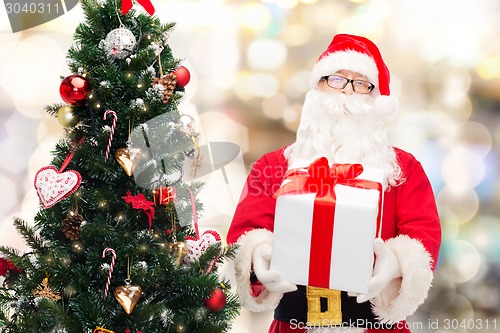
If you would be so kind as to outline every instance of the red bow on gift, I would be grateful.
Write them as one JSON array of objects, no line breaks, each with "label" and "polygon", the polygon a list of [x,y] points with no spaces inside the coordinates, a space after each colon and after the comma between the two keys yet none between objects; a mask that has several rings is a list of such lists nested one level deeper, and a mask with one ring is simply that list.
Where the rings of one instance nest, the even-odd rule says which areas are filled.
[{"label": "red bow on gift", "polygon": [[356,179],[363,171],[363,166],[360,164],[333,164],[331,168],[326,157],[321,157],[312,162],[308,168],[307,172],[303,169],[294,169],[288,170],[285,174],[285,179],[290,181],[277,190],[274,194],[274,198],[284,194],[295,194],[316,193],[322,197],[327,196],[331,199],[335,200],[334,186],[338,184],[367,189],[371,189],[382,190],[382,184],[371,181]]},{"label": "red bow on gift", "polygon": [[[137,0],[137,1],[151,16],[154,14],[155,10],[150,0]],[[133,5],[132,0],[122,0],[122,13],[125,14],[131,9]]]},{"label": "red bow on gift", "polygon": [[314,203],[312,223],[311,250],[309,272],[309,281],[310,285],[328,288],[329,284],[331,252],[324,254],[323,248],[331,248],[333,240],[336,199],[335,184],[343,185],[357,188],[379,190],[377,225],[377,230],[380,230],[382,206],[382,197],[383,189],[382,184],[373,181],[361,179],[355,179],[364,171],[361,164],[334,164],[330,168],[327,158],[321,157],[312,162],[306,171],[302,169],[292,169],[286,172],[285,179],[286,183],[274,193],[274,198],[284,194],[299,194],[316,193]]}]

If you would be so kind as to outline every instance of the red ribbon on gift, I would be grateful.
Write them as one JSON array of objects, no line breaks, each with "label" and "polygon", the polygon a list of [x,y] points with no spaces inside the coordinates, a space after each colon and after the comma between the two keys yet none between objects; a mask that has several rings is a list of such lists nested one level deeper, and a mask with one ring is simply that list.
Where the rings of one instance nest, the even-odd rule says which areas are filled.
[{"label": "red ribbon on gift", "polygon": [[[155,10],[150,0],[137,0],[137,1],[151,16],[154,14]],[[122,13],[125,14],[131,9],[133,5],[132,0],[122,0]]]},{"label": "red ribbon on gift", "polygon": [[334,187],[338,184],[358,188],[379,190],[379,203],[377,221],[377,230],[379,230],[381,221],[383,187],[378,182],[356,178],[363,172],[362,164],[334,164],[330,168],[327,158],[321,157],[312,162],[306,171],[302,169],[291,169],[286,172],[285,179],[289,181],[274,193],[274,198],[284,194],[299,194],[316,193],[313,212],[309,272],[309,285],[324,288],[329,288],[331,253],[333,242],[335,208],[336,204],[336,195]]}]

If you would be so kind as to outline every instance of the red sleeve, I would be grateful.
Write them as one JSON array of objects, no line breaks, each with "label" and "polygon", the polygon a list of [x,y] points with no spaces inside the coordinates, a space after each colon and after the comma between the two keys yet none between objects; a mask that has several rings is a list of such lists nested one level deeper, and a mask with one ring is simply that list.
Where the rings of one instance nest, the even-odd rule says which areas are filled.
[{"label": "red sleeve", "polygon": [[287,167],[287,162],[283,154],[284,148],[279,150],[265,155],[258,160],[253,166],[248,176],[227,235],[227,243],[236,243],[239,237],[248,231],[255,229],[266,229],[273,232],[275,208],[276,201],[273,197],[274,192],[281,186],[282,179]]},{"label": "red sleeve", "polygon": [[422,243],[433,259],[433,270],[437,262],[439,250],[441,242],[441,229],[439,217],[434,196],[431,185],[420,163],[409,153],[409,157],[403,171],[404,182],[398,190],[396,207],[397,211],[397,221],[398,234],[405,234],[412,238],[417,239]]}]

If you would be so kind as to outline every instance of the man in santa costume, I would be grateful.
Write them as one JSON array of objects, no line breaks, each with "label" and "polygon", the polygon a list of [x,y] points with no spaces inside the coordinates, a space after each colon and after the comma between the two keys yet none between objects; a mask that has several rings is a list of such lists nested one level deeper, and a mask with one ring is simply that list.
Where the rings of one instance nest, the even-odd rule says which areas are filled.
[{"label": "man in santa costume", "polygon": [[[327,50],[323,52],[314,66],[310,78],[310,90],[306,96],[295,142],[289,146],[266,154],[255,163],[249,175],[227,236],[228,243],[238,243],[239,251],[235,259],[237,290],[243,306],[253,311],[264,311],[274,309],[274,318],[269,333],[301,332],[410,332],[404,318],[414,313],[426,298],[430,287],[441,241],[441,228],[431,185],[420,163],[410,154],[389,144],[383,120],[395,112],[398,106],[397,99],[390,95],[390,74],[376,45],[366,38],[340,33],[334,37]],[[276,200],[273,195],[281,186],[285,173],[298,160],[311,161],[324,156],[331,163],[358,163],[366,167],[385,169],[386,177],[384,187],[383,216],[381,236],[374,240],[375,263],[367,294],[355,294],[342,291],[340,299],[342,324],[323,327],[308,327],[307,319],[308,305],[305,286],[298,286],[284,280],[277,271],[270,269]]]}]

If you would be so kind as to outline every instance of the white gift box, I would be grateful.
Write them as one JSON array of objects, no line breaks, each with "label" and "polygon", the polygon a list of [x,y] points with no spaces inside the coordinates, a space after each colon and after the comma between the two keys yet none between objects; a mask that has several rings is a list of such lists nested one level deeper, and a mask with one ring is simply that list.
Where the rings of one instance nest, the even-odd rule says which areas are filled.
[{"label": "white gift box", "polygon": [[[305,285],[361,293],[367,293],[368,282],[372,275],[374,258],[373,249],[373,241],[377,233],[377,222],[380,194],[378,190],[358,188],[336,184],[334,188],[336,195],[336,203],[334,208],[333,231],[331,248],[326,244],[315,244],[313,255],[331,255],[330,267],[312,267],[314,272],[324,272],[330,277],[323,277],[323,281],[327,281],[328,285],[313,285],[309,279],[311,252],[311,242],[313,219],[313,210],[316,193],[298,194],[282,194],[277,198],[274,228],[273,250],[270,269],[280,271],[282,279],[300,285]],[[367,168],[356,179],[368,180],[384,184],[384,170]]]}]

